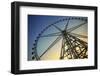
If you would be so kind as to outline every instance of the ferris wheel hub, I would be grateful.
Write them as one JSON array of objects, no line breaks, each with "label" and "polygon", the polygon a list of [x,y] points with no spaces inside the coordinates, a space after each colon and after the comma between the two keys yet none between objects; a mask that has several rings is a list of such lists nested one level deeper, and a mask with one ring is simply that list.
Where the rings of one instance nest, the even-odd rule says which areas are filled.
[{"label": "ferris wheel hub", "polygon": [[63,36],[66,36],[67,34],[66,30],[63,30],[62,32]]}]

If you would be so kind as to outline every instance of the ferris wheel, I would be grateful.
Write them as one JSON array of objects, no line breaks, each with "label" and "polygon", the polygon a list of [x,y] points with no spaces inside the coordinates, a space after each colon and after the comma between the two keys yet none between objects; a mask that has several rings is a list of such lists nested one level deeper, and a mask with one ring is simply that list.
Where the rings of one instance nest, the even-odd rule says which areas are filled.
[{"label": "ferris wheel", "polygon": [[44,29],[40,32],[36,38],[35,43],[33,43],[32,52],[32,60],[51,60],[55,59],[59,60],[68,59],[83,59],[88,58],[88,47],[87,38],[88,40],[87,34],[85,34],[81,31],[85,31],[83,29],[83,27],[86,31],[87,27],[84,27],[88,25],[87,20],[87,18],[81,17],[66,17],[66,18],[58,20],[53,23],[49,25],[46,26],[48,27],[44,27]]}]

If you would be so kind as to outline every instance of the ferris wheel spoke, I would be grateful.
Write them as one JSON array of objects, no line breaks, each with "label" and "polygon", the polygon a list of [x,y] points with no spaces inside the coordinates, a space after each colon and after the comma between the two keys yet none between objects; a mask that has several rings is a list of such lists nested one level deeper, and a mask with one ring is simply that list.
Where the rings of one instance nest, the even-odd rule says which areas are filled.
[{"label": "ferris wheel spoke", "polygon": [[53,24],[53,26],[61,32],[62,30],[57,26]]},{"label": "ferris wheel spoke", "polygon": [[67,30],[69,32],[71,32],[78,28],[87,23],[88,22],[83,22],[85,23],[82,23],[78,25]]},{"label": "ferris wheel spoke", "polygon": [[74,33],[70,33],[71,35],[82,38],[89,38],[87,36]]},{"label": "ferris wheel spoke", "polygon": [[41,57],[50,49],[62,38],[62,36],[58,36],[55,40],[56,41],[52,41],[54,42],[44,51],[40,57]]},{"label": "ferris wheel spoke", "polygon": [[65,29],[66,31],[69,23],[70,18],[69,18],[66,25],[65,24]]},{"label": "ferris wheel spoke", "polygon": [[58,36],[62,35],[61,32],[56,32],[58,33],[53,33],[41,36],[39,37],[47,37]]}]

